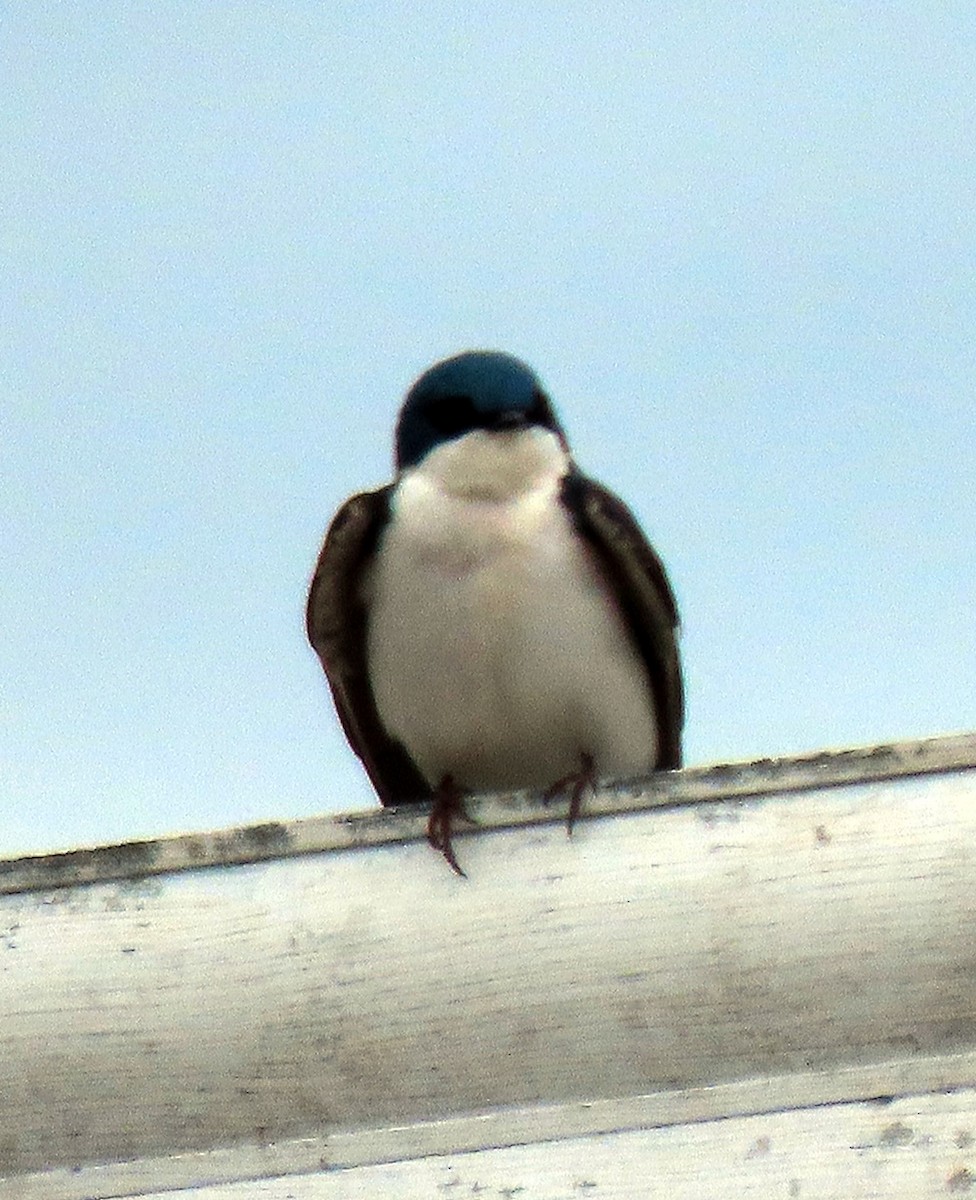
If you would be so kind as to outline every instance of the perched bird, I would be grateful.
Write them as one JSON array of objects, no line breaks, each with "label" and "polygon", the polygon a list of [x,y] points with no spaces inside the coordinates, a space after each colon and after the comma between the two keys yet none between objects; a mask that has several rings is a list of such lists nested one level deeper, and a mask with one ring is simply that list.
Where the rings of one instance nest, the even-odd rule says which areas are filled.
[{"label": "perched bird", "polygon": [[577,469],[549,399],[531,368],[509,354],[476,350],[439,362],[417,380],[406,395],[396,428],[395,481],[377,490],[355,495],[342,506],[328,530],[312,581],[307,610],[307,634],[323,665],[344,731],[385,806],[432,800],[427,837],[460,875],[450,836],[466,792],[531,788],[570,792],[570,832],[586,787],[605,777],[631,777],[680,766],[683,691],[676,637],[678,614],[663,565],[623,502]]}]

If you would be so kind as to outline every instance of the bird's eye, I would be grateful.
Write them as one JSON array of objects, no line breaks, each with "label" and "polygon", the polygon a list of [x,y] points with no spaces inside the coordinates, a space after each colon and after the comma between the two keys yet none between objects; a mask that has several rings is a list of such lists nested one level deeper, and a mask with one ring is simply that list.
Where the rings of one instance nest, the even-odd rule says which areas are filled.
[{"label": "bird's eye", "polygon": [[471,396],[461,394],[440,397],[429,402],[426,408],[426,415],[430,423],[440,434],[452,436],[468,431],[479,425],[480,420]]}]

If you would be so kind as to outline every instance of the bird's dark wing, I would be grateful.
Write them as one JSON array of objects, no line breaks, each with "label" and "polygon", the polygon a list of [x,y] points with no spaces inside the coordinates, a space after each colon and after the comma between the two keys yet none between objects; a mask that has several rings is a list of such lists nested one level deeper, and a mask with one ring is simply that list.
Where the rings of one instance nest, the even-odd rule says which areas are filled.
[{"label": "bird's dark wing", "polygon": [[310,588],[306,617],[308,638],[322,662],[341,724],[351,746],[361,760],[384,806],[429,799],[432,791],[402,745],[388,734],[382,725],[369,681],[366,650],[367,614],[363,589],[364,574],[388,520],[391,486],[351,497],[337,513],[327,533]]},{"label": "bird's dark wing", "polygon": [[675,600],[663,565],[628,508],[614,494],[574,469],[564,479],[561,499],[573,519],[577,532],[584,538],[608,576],[647,671],[656,708],[659,738],[658,767],[668,769],[681,766],[681,736],[684,712],[683,687],[677,643],[678,616]]}]

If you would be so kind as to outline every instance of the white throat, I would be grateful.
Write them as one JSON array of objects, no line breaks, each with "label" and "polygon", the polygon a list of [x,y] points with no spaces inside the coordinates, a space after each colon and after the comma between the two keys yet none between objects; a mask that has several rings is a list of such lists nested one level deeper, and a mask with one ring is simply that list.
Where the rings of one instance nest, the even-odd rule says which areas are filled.
[{"label": "white throat", "polygon": [[401,479],[401,488],[415,478],[435,487],[450,496],[462,499],[501,502],[512,500],[541,488],[552,489],[569,469],[569,456],[555,434],[538,426],[526,429],[498,432],[475,430],[436,447],[416,466],[405,471]]}]

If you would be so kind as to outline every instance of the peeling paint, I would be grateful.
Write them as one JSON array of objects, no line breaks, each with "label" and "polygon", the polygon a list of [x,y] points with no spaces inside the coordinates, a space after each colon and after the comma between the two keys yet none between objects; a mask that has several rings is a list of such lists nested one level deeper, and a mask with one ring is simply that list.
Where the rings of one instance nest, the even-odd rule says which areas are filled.
[{"label": "peeling paint", "polygon": [[900,1147],[910,1145],[914,1136],[914,1132],[912,1128],[902,1122],[895,1122],[884,1129],[880,1135],[879,1145],[886,1148]]},{"label": "peeling paint", "polygon": [[969,1193],[973,1188],[975,1180],[973,1175],[968,1168],[962,1167],[951,1175],[947,1180],[947,1191],[952,1194]]}]

